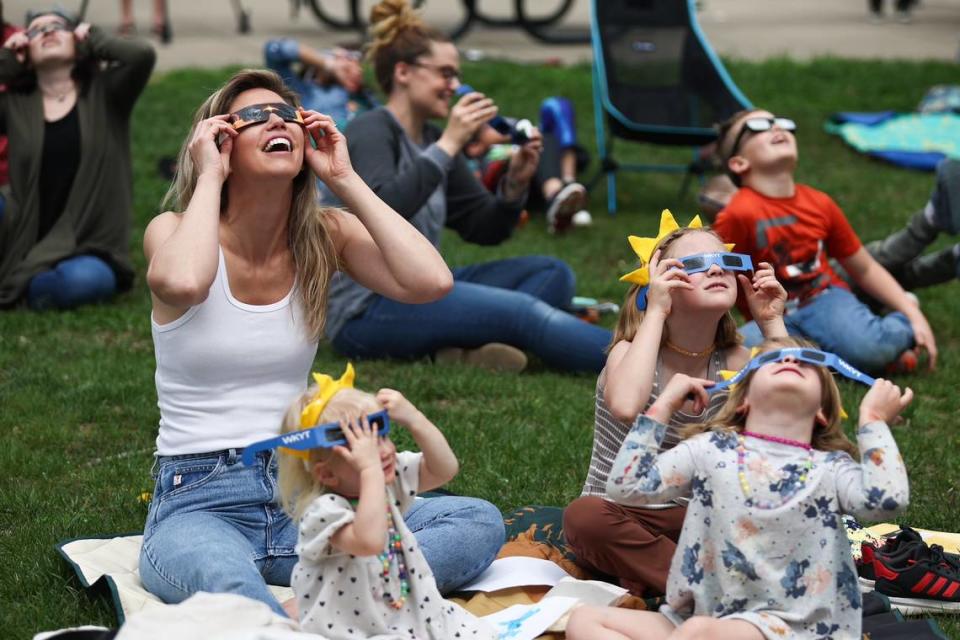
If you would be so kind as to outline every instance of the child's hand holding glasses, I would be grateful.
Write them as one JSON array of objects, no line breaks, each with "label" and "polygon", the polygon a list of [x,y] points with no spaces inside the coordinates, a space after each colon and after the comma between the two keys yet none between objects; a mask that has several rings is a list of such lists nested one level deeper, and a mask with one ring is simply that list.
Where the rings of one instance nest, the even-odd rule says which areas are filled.
[{"label": "child's hand holding glasses", "polygon": [[352,467],[360,473],[368,469],[376,469],[382,473],[379,444],[379,437],[377,432],[370,424],[365,415],[361,419],[341,420],[340,426],[348,442],[348,447],[338,446],[334,447],[335,454],[339,455]]}]

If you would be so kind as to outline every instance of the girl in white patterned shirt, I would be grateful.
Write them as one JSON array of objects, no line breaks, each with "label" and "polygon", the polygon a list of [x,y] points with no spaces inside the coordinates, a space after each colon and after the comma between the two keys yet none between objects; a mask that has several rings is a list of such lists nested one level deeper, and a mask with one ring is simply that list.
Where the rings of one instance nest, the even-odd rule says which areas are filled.
[{"label": "girl in white patterned shirt", "polygon": [[850,456],[855,450],[840,428],[840,394],[827,368],[796,359],[813,351],[806,342],[791,338],[765,341],[761,351],[778,351],[750,363],[757,366],[735,387],[722,411],[708,427],[667,452],[658,452],[668,416],[692,393],[700,406],[706,402],[711,381],[676,375],[655,404],[635,423],[617,457],[606,488],[611,498],[623,504],[638,505],[689,496],[688,512],[669,573],[666,603],[658,613],[587,607],[576,610],[566,630],[569,640],[708,638],[715,640],[809,639],[860,640],[863,611],[857,577],[841,514],[846,512],[865,519],[888,519],[907,506],[909,495],[906,470],[887,424],[910,403],[913,391],[877,379],[860,404],[858,439],[861,463]]},{"label": "girl in white patterned shirt", "polygon": [[[429,566],[403,518],[418,492],[431,490],[451,480],[458,472],[458,462],[441,431],[399,392],[382,388],[376,396],[352,388],[353,370],[350,366],[339,382],[323,376],[325,383],[311,388],[288,410],[283,430],[287,436],[315,426],[340,427],[333,437],[345,437],[345,445],[311,448],[305,451],[281,449],[279,478],[282,502],[298,523],[298,561],[291,578],[302,630],[333,640],[371,638],[379,640],[409,639],[442,640],[458,637],[480,640],[492,640],[496,634],[481,620],[441,596]],[[419,447],[421,452],[398,452],[389,437],[390,424],[403,424]]]}]

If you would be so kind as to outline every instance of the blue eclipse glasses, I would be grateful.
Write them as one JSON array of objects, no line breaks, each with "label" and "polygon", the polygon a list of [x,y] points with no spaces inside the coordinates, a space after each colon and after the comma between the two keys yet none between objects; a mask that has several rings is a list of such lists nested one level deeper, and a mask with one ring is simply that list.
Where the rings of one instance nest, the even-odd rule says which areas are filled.
[{"label": "blue eclipse glasses", "polygon": [[[711,266],[716,265],[726,271],[753,271],[753,265],[750,256],[745,254],[722,252],[689,255],[680,259],[684,270],[688,275],[707,271]],[[636,301],[638,311],[646,310],[646,294],[649,287],[643,287],[638,293]]]},{"label": "blue eclipse glasses", "polygon": [[[347,446],[348,442],[338,422],[320,424],[311,428],[283,434],[279,436],[254,443],[244,449],[242,456],[242,460],[245,465],[252,465],[258,452],[280,447],[300,451],[304,451],[315,448],[332,448],[336,446]],[[387,409],[367,415],[367,419],[372,428],[376,430],[379,437],[384,437],[388,435],[390,430],[390,421]]]},{"label": "blue eclipse glasses", "polygon": [[875,379],[858,370],[835,354],[814,349],[806,348],[785,348],[760,354],[754,358],[731,378],[717,383],[705,390],[710,394],[729,387],[740,382],[752,371],[772,362],[780,362],[791,356],[797,361],[820,366],[827,367],[849,379],[859,382],[867,386],[871,386],[875,383]]}]

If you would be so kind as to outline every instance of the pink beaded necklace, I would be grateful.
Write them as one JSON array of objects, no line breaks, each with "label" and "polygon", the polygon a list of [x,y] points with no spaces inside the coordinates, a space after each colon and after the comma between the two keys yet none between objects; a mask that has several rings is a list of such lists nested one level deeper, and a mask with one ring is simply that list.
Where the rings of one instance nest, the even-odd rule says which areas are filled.
[{"label": "pink beaded necklace", "polygon": [[[810,444],[790,439],[745,431],[738,435],[738,445],[737,449],[738,461],[738,477],[742,492],[747,506],[765,510],[770,510],[778,508],[790,501],[806,484],[810,471],[813,467],[814,450]],[[778,503],[771,501],[764,501],[754,497],[746,475],[746,436],[804,449],[808,452],[808,458],[805,462],[803,470],[794,488]]]}]

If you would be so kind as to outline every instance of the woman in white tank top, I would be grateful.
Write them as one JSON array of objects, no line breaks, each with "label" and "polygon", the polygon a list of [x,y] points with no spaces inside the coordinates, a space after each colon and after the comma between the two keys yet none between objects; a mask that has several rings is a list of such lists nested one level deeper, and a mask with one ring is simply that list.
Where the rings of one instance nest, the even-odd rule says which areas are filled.
[{"label": "woman in white tank top", "polygon": [[[296,108],[296,98],[271,71],[242,71],[206,100],[195,116],[193,129],[179,156],[177,176],[166,199],[173,209],[154,218],[146,229],[144,243],[153,308],[151,317],[157,364],[156,378],[161,419],[157,444],[156,487],[145,529],[139,572],[146,587],[167,602],[178,602],[198,591],[233,592],[260,600],[283,613],[265,583],[287,585],[295,557],[296,528],[276,503],[276,465],[268,453],[251,466],[240,464],[238,452],[254,441],[278,433],[285,407],[304,389],[323,326],[329,278],[338,269],[385,296],[412,304],[441,298],[452,286],[451,273],[428,240],[379,199],[353,171],[345,140],[329,116]],[[494,524],[465,527],[488,532],[483,555],[491,560],[503,539],[502,521],[494,507],[476,500],[430,507],[431,522],[462,516]],[[465,573],[477,559],[447,558],[459,545],[437,545],[437,569]],[[353,213],[318,207],[315,178],[321,179]]]}]

